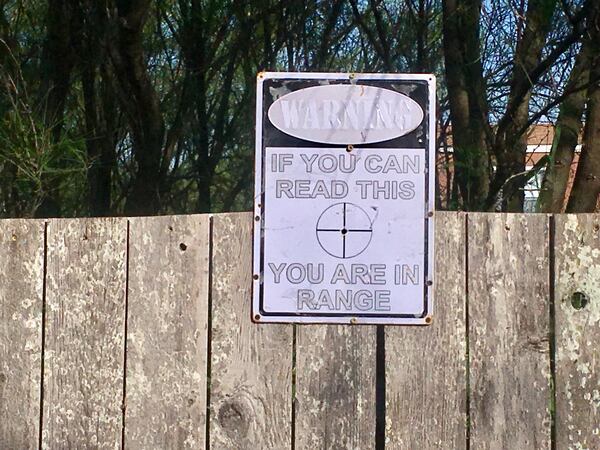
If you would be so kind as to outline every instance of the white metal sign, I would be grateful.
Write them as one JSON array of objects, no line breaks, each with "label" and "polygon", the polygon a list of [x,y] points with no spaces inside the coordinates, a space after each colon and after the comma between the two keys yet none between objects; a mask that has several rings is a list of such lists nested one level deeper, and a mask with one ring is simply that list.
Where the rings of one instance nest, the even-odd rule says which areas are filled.
[{"label": "white metal sign", "polygon": [[255,220],[254,245],[253,320],[260,322],[410,324],[429,324],[432,316],[434,170],[435,166],[435,80],[432,75],[378,74],[262,73],[258,76],[257,99]]}]

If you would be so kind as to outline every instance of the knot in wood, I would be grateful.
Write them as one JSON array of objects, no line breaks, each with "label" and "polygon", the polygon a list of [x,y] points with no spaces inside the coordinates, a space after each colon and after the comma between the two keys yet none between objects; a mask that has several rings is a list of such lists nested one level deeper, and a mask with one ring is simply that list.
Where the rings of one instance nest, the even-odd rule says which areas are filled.
[{"label": "knot in wood", "polygon": [[218,416],[220,425],[228,432],[238,435],[246,435],[249,429],[249,422],[247,418],[247,414],[245,413],[243,405],[236,401],[228,401],[223,404],[219,410]]},{"label": "knot in wood", "polygon": [[525,347],[535,352],[542,353],[542,354],[549,353],[550,350],[549,345],[549,341],[548,337],[537,337],[531,336],[526,339]]}]

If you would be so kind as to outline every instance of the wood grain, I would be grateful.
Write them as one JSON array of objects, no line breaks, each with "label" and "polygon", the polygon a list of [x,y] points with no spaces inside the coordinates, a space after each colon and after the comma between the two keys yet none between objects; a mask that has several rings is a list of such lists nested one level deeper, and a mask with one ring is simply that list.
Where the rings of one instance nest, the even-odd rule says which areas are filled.
[{"label": "wood grain", "polygon": [[48,225],[46,324],[46,336],[44,354],[43,448],[81,448],[114,449],[121,446],[123,382],[126,261],[126,242],[127,224],[125,219],[69,219],[65,220],[51,220]]},{"label": "wood grain", "polygon": [[[600,449],[600,215],[581,214],[556,216],[555,241],[555,269],[556,377],[556,425],[557,449]],[[580,309],[575,309],[581,304],[572,305],[572,295],[578,292],[586,295],[588,303]]]},{"label": "wood grain", "polygon": [[468,293],[469,323],[471,448],[484,449],[550,449],[551,420],[549,408],[551,401],[550,387],[549,326],[549,219],[546,215],[468,214]]},{"label": "wood grain", "polygon": [[296,350],[296,385],[295,408],[296,430],[296,449],[367,449],[374,448],[375,442],[376,407],[376,326],[326,325],[303,325],[297,327]]},{"label": "wood grain", "polygon": [[42,335],[42,322],[44,267],[44,221],[36,220],[2,220],[0,230],[0,257],[3,267],[0,273],[0,449],[32,449],[38,447],[40,410]]},{"label": "wood grain", "polygon": [[435,217],[436,263],[434,274],[434,303],[433,324],[427,327],[386,327],[385,343],[386,359],[386,449],[466,449],[466,271],[465,232],[466,214],[437,212]]},{"label": "wood grain", "polygon": [[210,449],[282,449],[291,448],[291,387],[293,330],[291,325],[255,324],[251,322],[252,247],[251,243],[252,225],[252,215],[248,213],[237,214],[215,215],[213,219],[212,307],[211,382],[210,409]]},{"label": "wood grain", "polygon": [[[10,220],[0,222],[0,258],[5,266],[0,276],[0,448],[37,448],[41,407],[43,403],[42,448],[121,448],[123,386],[126,381],[125,445],[132,448],[201,448],[208,437],[211,449],[251,449],[374,448],[375,332],[373,326],[298,326],[295,351],[292,325],[254,325],[250,319],[252,215],[244,213],[213,216],[212,286],[208,285],[209,216],[186,216],[131,219],[128,305],[126,305],[127,219],[49,220],[47,238],[46,321],[42,324],[44,277],[44,221]],[[548,217],[541,215],[468,214],[468,262],[465,258],[464,214],[436,213],[435,321],[431,327],[387,327],[385,331],[386,363],[386,449],[465,449],[466,354],[469,354],[471,449],[542,449],[550,447],[549,278]],[[600,219],[598,215],[564,215],[555,218],[556,449],[600,449]],[[292,444],[292,358],[296,351],[296,435]],[[212,330],[210,379],[206,379],[208,322]],[[589,302],[578,310],[570,303],[574,292],[582,292]],[[206,404],[210,405],[209,436],[205,436]],[[209,288],[213,309],[207,315]],[[124,353],[127,308],[127,358]],[[127,361],[127,380],[122,379]],[[41,349],[45,325],[45,348]]]},{"label": "wood grain", "polygon": [[130,219],[129,238],[129,270],[125,436],[125,447],[131,449],[159,448],[164,449],[204,448],[206,424],[207,343],[209,259],[209,217],[205,216],[171,216]]}]

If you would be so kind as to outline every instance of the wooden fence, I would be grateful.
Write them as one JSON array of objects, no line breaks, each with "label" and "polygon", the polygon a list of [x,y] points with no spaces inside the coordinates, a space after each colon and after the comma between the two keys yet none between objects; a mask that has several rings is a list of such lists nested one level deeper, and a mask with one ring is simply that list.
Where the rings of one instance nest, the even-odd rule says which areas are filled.
[{"label": "wooden fence", "polygon": [[376,449],[600,449],[600,215],[521,215],[436,213],[436,300],[433,326],[423,328],[407,327],[254,325],[250,320],[251,254],[251,214],[237,214],[105,219],[3,220],[0,225],[0,448],[101,449]]}]

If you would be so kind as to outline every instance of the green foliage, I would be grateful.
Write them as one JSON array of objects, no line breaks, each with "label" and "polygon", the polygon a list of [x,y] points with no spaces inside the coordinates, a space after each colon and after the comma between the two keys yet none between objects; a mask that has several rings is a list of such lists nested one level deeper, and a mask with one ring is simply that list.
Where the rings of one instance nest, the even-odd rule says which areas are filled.
[{"label": "green foliage", "polygon": [[[85,154],[84,142],[81,138],[71,137],[71,131],[62,133],[58,139],[55,137],[60,124],[46,125],[32,112],[32,106],[14,94],[10,98],[11,105],[0,118],[0,190],[8,195],[1,197],[3,213],[8,215],[17,212],[24,216],[32,216],[40,204],[48,186],[66,186],[71,197],[85,185],[85,175],[89,165]],[[19,200],[17,205],[8,203],[6,197]],[[11,207],[18,206],[18,211],[11,211]]]}]

